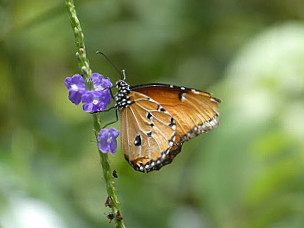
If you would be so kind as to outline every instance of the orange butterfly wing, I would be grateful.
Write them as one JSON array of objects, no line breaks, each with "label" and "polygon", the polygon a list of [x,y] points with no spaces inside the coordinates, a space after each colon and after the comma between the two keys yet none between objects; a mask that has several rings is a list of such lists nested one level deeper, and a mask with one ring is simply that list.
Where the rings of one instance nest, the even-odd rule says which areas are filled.
[{"label": "orange butterfly wing", "polygon": [[169,113],[158,103],[144,94],[136,92],[132,92],[128,95],[132,103],[127,107],[123,108],[121,111],[121,147],[127,161],[132,165],[134,169],[141,171],[149,171],[155,169],[153,168],[159,166],[169,153],[175,141],[176,129],[176,124],[170,113]]},{"label": "orange butterfly wing", "polygon": [[218,99],[205,92],[187,88],[161,84],[146,84],[148,85],[143,85],[132,87],[132,91],[140,92],[151,98],[160,104],[166,111],[172,115],[176,123],[176,135],[174,143],[166,157],[162,162],[152,169],[158,169],[167,164],[171,163],[174,157],[179,153],[184,142],[187,141],[196,136],[218,126],[218,105],[221,101]]}]

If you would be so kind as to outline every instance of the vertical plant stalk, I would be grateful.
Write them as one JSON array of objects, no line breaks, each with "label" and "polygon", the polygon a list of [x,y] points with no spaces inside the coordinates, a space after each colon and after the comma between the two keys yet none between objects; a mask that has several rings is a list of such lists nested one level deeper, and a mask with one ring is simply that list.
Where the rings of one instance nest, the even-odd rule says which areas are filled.
[{"label": "vertical plant stalk", "polygon": [[[93,89],[93,82],[89,79],[92,73],[90,68],[88,59],[86,55],[84,40],[84,35],[81,28],[79,20],[77,16],[75,6],[73,0],[66,0],[66,4],[71,24],[74,34],[76,47],[77,49],[76,56],[79,62],[82,73],[83,71],[83,76],[85,80],[87,88],[91,90]],[[108,154],[104,154],[98,149],[104,176],[107,192],[111,200],[110,205],[114,218],[115,224],[117,228],[125,228],[125,226],[121,215],[120,206],[117,196],[115,192],[114,179],[112,175],[110,167],[108,158]],[[101,123],[98,114],[94,112],[93,116],[94,128],[96,139],[101,129]]]}]

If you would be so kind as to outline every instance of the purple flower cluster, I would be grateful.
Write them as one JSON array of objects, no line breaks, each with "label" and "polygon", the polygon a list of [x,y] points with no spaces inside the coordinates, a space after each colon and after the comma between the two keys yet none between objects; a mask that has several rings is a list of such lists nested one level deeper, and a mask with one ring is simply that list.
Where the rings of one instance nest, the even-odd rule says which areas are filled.
[{"label": "purple flower cluster", "polygon": [[[94,86],[94,90],[87,90],[85,84],[84,78],[80,75],[76,74],[71,77],[67,77],[65,80],[65,84],[69,91],[69,100],[76,105],[83,103],[83,111],[93,113],[103,111],[111,102],[110,88],[113,86],[109,78],[105,79],[101,74],[97,73],[93,73],[89,80],[93,80]],[[98,147],[101,152],[105,153],[109,152],[113,155],[116,151],[117,145],[117,138],[119,135],[119,131],[113,128],[108,129],[101,129],[101,130],[97,138],[98,142]]]},{"label": "purple flower cluster", "polygon": [[84,78],[80,75],[76,74],[71,77],[67,77],[65,80],[65,84],[69,91],[69,98],[71,102],[77,105],[81,102],[83,103],[83,111],[92,113],[99,112],[105,109],[111,102],[110,88],[113,86],[109,78],[105,79],[101,74],[97,73],[93,73],[89,80],[93,80],[94,86],[94,90],[87,90],[85,86],[85,82]]}]

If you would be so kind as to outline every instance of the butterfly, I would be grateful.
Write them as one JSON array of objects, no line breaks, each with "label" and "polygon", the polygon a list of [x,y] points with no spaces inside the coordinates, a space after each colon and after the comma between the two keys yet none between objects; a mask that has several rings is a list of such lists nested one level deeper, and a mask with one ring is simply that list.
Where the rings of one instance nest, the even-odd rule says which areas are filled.
[{"label": "butterfly", "polygon": [[132,86],[125,82],[125,76],[123,81],[122,79],[117,81],[116,86],[119,89],[114,97],[115,101],[115,109],[120,111],[121,126],[120,130],[121,134],[121,148],[126,160],[136,170],[142,172],[149,172],[154,170],[158,170],[162,167],[172,162],[174,158],[181,150],[183,143],[193,138],[218,126],[218,105],[221,101],[220,99],[213,97],[210,93],[184,87],[164,84],[147,84]]}]

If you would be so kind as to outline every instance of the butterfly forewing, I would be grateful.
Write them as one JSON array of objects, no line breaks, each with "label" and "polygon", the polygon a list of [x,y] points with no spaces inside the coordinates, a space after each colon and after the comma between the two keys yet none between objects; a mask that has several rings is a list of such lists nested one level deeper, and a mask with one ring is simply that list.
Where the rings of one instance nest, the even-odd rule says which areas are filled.
[{"label": "butterfly forewing", "polygon": [[147,170],[147,171],[151,170],[165,159],[171,148],[175,139],[176,129],[175,123],[172,115],[163,108],[159,103],[145,95],[137,92],[132,91],[129,96],[131,104],[121,110],[121,114],[122,150],[130,164],[136,169],[142,171]]}]

